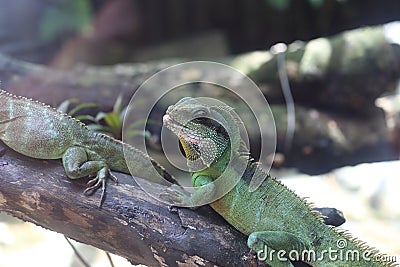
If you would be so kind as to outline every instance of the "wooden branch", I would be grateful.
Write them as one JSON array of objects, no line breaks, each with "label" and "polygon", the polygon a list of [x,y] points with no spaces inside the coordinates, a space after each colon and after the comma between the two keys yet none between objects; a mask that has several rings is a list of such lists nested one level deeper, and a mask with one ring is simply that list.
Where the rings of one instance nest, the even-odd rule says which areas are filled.
[{"label": "wooden branch", "polygon": [[2,158],[3,164],[0,168],[0,211],[4,211],[23,220],[63,234],[76,240],[99,248],[124,257],[136,264],[140,263],[150,266],[175,266],[179,263],[195,263],[202,266],[254,266],[255,258],[250,252],[246,244],[246,237],[231,227],[220,217],[208,207],[202,207],[195,212],[188,209],[176,209],[171,211],[165,204],[159,202],[146,194],[137,186],[129,175],[117,174],[120,184],[109,182],[106,199],[102,208],[97,208],[100,192],[91,197],[83,195],[86,179],[72,181],[66,177],[60,161],[56,160],[37,160],[26,157],[8,149]]},{"label": "wooden branch", "polygon": [[[3,148],[0,169],[0,212],[6,212],[18,218],[62,234],[78,241],[126,258],[133,264],[144,264],[148,266],[176,266],[180,264],[186,266],[266,266],[266,264],[257,260],[255,254],[247,246],[247,237],[232,227],[208,206],[204,206],[194,211],[184,208],[170,208],[143,192],[128,174],[114,173],[119,178],[119,184],[108,183],[106,199],[101,209],[98,205],[100,191],[93,196],[82,195],[88,179],[71,180],[67,178],[60,160],[40,160],[27,157],[10,150],[1,144]],[[325,217],[325,223],[337,226],[345,221],[341,212],[333,208],[317,208]],[[308,266],[301,262],[292,262],[296,267]]]}]

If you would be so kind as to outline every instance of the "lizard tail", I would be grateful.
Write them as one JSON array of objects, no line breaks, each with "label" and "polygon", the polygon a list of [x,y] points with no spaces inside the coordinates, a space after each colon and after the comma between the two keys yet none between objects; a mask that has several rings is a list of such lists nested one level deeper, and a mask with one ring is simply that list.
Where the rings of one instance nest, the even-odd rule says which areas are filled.
[{"label": "lizard tail", "polygon": [[167,172],[164,167],[160,166],[156,161],[152,160],[151,161],[153,165],[156,169],[158,171],[159,171],[162,176],[169,182],[173,184],[178,184],[176,180],[172,177],[172,175]]}]

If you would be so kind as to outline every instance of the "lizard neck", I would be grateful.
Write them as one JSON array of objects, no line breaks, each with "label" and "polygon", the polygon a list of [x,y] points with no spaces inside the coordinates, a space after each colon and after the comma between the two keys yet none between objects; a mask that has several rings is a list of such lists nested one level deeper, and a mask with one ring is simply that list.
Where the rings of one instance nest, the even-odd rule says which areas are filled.
[{"label": "lizard neck", "polygon": [[227,167],[231,159],[231,152],[229,148],[225,150],[225,151],[220,158],[210,165],[210,167],[204,169],[193,173],[192,176],[192,181],[194,182],[197,177],[200,176],[205,176],[210,177],[214,180],[221,176]]}]

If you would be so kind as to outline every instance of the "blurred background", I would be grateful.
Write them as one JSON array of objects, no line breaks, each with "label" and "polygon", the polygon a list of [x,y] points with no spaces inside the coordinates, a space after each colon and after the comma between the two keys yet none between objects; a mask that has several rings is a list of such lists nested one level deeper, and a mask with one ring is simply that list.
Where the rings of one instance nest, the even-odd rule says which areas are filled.
[{"label": "blurred background", "polygon": [[1,26],[0,35],[0,52],[22,60],[60,67],[71,67],[77,63],[100,64],[112,64],[122,62],[135,62],[174,57],[206,57],[210,58],[249,51],[266,49],[278,42],[290,43],[296,40],[306,41],[319,37],[330,36],[339,32],[364,26],[382,24],[399,19],[399,2],[395,0],[376,1],[370,0],[359,1],[355,0],[256,0],[252,1],[224,0],[216,2],[207,0],[196,1],[172,0],[168,1],[102,0],[75,0],[35,1],[27,0],[13,1],[1,0],[0,19]]},{"label": "blurred background", "polygon": [[[126,105],[134,87],[152,74],[171,63],[197,59],[219,61],[235,67],[251,77],[260,87],[272,107],[278,130],[278,143],[272,173],[302,196],[308,196],[318,207],[327,206],[342,210],[347,220],[343,227],[373,246],[390,255],[400,256],[399,160],[400,148],[400,35],[399,25],[386,23],[400,21],[400,2],[396,0],[254,0],[250,1],[170,0],[56,0],[50,1],[28,0],[0,0],[0,80],[3,88],[18,94],[31,97],[56,106],[66,99],[76,97],[85,102],[94,102],[99,105],[93,110],[84,109],[82,112],[91,114],[112,109],[118,94],[123,96],[122,103]],[[0,266],[82,266],[62,236],[0,213]],[[292,136],[287,136],[287,100],[283,96],[276,55],[268,50],[279,41],[288,44],[285,66],[296,109],[296,119]],[[92,247],[76,244],[92,266],[108,266],[107,258]],[[160,125],[148,127],[148,140],[154,151],[154,156],[164,164],[159,146]],[[153,118],[159,121],[168,103],[162,104]],[[127,261],[113,256],[117,266],[130,266]],[[196,95],[210,89],[192,88],[189,94]],[[251,145],[257,159],[257,132]],[[211,96],[230,97],[213,90]],[[324,62],[325,52],[329,54],[328,62]]]}]

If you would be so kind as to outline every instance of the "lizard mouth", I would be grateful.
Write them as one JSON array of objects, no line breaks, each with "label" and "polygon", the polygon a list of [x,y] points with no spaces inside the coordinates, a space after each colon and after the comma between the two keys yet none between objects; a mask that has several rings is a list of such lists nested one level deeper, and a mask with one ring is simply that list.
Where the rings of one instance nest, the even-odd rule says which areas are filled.
[{"label": "lizard mouth", "polygon": [[173,119],[169,114],[165,114],[163,117],[163,124],[176,135],[187,142],[192,143],[194,144],[199,142],[201,138],[201,136],[197,135],[186,126],[183,124]]},{"label": "lizard mouth", "polygon": [[191,161],[195,161],[199,159],[203,162],[204,166],[210,166],[215,160],[221,156],[227,147],[229,142],[229,136],[221,124],[209,118],[199,117],[186,121],[182,121],[179,117],[175,118],[167,111],[163,118],[163,125],[173,132],[177,136],[180,141],[180,146],[183,150],[185,154],[185,157]]}]

